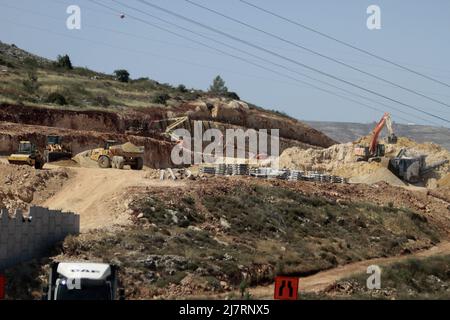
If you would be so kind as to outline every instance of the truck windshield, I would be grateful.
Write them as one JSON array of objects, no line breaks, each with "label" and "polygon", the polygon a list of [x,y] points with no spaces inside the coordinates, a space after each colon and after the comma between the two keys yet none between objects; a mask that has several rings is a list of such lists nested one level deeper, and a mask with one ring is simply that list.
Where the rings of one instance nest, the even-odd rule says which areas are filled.
[{"label": "truck windshield", "polygon": [[47,143],[51,145],[56,144],[60,144],[60,137],[58,136],[48,136],[47,139]]},{"label": "truck windshield", "polygon": [[56,291],[56,300],[111,300],[111,293],[109,284],[107,283],[100,286],[85,286],[81,289],[68,289],[66,285],[61,284],[57,286]]},{"label": "truck windshield", "polygon": [[29,143],[22,143],[19,145],[19,149],[18,153],[23,154],[30,154],[32,151],[32,145]]}]

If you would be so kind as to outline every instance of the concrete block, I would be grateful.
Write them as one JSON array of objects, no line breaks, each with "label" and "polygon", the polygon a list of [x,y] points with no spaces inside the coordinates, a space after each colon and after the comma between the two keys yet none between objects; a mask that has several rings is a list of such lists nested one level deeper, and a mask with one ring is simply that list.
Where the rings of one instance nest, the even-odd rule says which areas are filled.
[{"label": "concrete block", "polygon": [[80,229],[80,216],[72,213],[61,212],[60,210],[50,210],[46,208],[34,206],[30,208],[29,212],[24,215],[21,210],[16,210],[14,218],[10,219],[8,211],[3,208],[0,212],[0,268],[13,266],[15,264],[32,258],[41,256],[51,247],[55,245],[55,242],[63,240],[69,234],[78,234]]}]

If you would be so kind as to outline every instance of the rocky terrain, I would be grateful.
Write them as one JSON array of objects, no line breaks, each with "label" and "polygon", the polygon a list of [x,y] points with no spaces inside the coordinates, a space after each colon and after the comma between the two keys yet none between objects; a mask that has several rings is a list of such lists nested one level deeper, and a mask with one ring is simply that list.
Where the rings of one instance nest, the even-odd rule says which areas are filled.
[{"label": "rocky terrain", "polygon": [[[113,263],[121,267],[121,277],[128,299],[245,298],[269,298],[273,296],[272,282],[275,275],[285,274],[309,279],[312,293],[321,298],[339,296],[340,286],[328,287],[342,278],[362,272],[360,267],[374,260],[392,263],[426,252],[438,255],[449,254],[450,196],[448,165],[442,167],[418,186],[405,185],[379,164],[355,162],[353,146],[367,138],[339,145],[330,137],[302,122],[239,100],[236,94],[219,95],[163,84],[147,79],[136,79],[123,84],[112,76],[81,68],[61,69],[51,61],[37,57],[15,47],[0,43],[0,66],[6,66],[0,74],[0,153],[4,156],[16,150],[19,141],[29,139],[42,149],[48,134],[62,135],[64,142],[70,144],[74,154],[102,145],[105,140],[129,141],[145,147],[145,166],[143,171],[108,169],[69,160],[46,164],[42,170],[9,165],[3,156],[0,168],[0,206],[25,209],[32,204],[75,212],[80,215],[81,235],[68,237],[43,258],[21,264],[6,271],[8,279],[7,298],[38,299],[47,279],[50,261],[93,261]],[[281,145],[280,165],[289,169],[316,170],[359,180],[338,184],[258,178],[247,176],[213,176],[201,173],[197,165],[189,168],[193,174],[188,178],[179,173],[176,180],[160,180],[158,169],[171,167],[170,154],[174,144],[164,133],[172,117],[189,116],[182,127],[192,131],[192,120],[202,121],[203,129],[216,128],[224,132],[227,128],[280,129]],[[387,155],[394,155],[404,146],[417,153],[426,153],[430,162],[450,158],[447,149],[433,143],[419,143],[402,136],[397,145],[388,146]],[[39,85],[29,90],[22,84],[33,71]],[[329,271],[319,290],[317,277]],[[61,95],[57,100],[48,99],[53,92]],[[424,278],[433,275],[431,270],[423,270]]]},{"label": "rocky terrain", "polygon": [[[370,163],[364,162],[357,162],[353,152],[354,147],[368,138],[359,138],[357,141],[343,144],[336,144],[328,148],[322,149],[305,149],[294,147],[286,149],[280,156],[280,167],[302,170],[311,170],[331,173],[337,175],[351,178],[351,182],[366,183],[370,183],[382,181],[401,186],[407,185],[385,168],[386,164],[374,162]],[[446,149],[434,143],[418,143],[402,136],[396,144],[387,144],[385,140],[386,150],[386,157],[395,157],[401,149],[406,148],[409,156],[426,155],[426,164],[430,165],[441,160],[450,160],[450,152]],[[437,180],[444,178],[447,174],[449,170],[450,164],[447,163],[424,177],[420,185],[424,185],[434,189],[437,185]]]},{"label": "rocky terrain", "polygon": [[124,142],[128,140],[136,144],[146,146],[145,164],[154,168],[170,167],[169,153],[174,144],[163,133],[174,117],[187,116],[191,119],[179,127],[192,131],[194,121],[202,121],[203,129],[216,128],[224,132],[227,128],[238,129],[280,129],[281,150],[294,146],[305,148],[312,147],[328,147],[336,142],[332,139],[301,122],[278,113],[263,109],[239,100],[237,95],[220,96],[197,90],[188,90],[183,87],[177,88],[148,79],[131,80],[126,83],[117,81],[115,77],[80,68],[66,69],[56,66],[54,62],[39,58],[13,46],[0,44],[0,65],[8,66],[0,75],[0,129],[2,133],[0,144],[0,154],[9,154],[17,148],[17,141],[29,138],[41,148],[45,146],[45,136],[49,134],[61,134],[65,142],[72,144],[74,154],[103,144],[106,139],[114,139]]},{"label": "rocky terrain", "polygon": [[25,211],[33,204],[39,204],[59,191],[61,187],[70,176],[69,172],[63,168],[50,171],[37,171],[27,166],[12,166],[4,163],[0,163],[0,174],[1,178],[0,191],[0,207],[9,209],[11,213],[16,209],[21,209]]},{"label": "rocky terrain", "polygon": [[[169,298],[185,298],[195,295],[213,296],[222,295],[238,298],[241,285],[248,289],[269,285],[276,274],[283,273],[302,277],[350,263],[374,258],[399,256],[431,248],[448,237],[448,204],[439,199],[421,192],[402,191],[383,183],[372,185],[330,185],[321,183],[268,181],[251,178],[198,177],[194,180],[182,181],[165,184],[151,179],[146,187],[132,186],[120,191],[123,217],[130,221],[118,220],[111,226],[104,222],[76,237],[68,237],[53,254],[52,259],[68,261],[84,260],[110,262],[121,266],[121,275],[129,299]],[[45,274],[48,269],[48,259],[34,262],[41,279],[27,292],[27,297],[45,283]],[[67,200],[79,197],[79,189],[72,189],[72,195],[62,191],[48,201],[64,195]],[[83,211],[82,220],[90,221],[89,211]],[[114,203],[118,196],[117,192],[111,195]],[[109,209],[111,202],[101,202]],[[99,224],[103,217],[96,217]]]}]

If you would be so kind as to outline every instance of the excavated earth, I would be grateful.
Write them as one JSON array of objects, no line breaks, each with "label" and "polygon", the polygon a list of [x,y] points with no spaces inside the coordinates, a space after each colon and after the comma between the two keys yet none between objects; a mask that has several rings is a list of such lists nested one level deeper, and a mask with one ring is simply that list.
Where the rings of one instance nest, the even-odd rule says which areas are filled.
[{"label": "excavated earth", "polygon": [[[357,162],[353,150],[356,145],[361,144],[368,144],[369,137],[365,137],[353,143],[336,144],[328,148],[320,149],[305,149],[294,147],[284,150],[280,157],[280,166],[286,168],[293,169],[319,171],[326,172],[348,178],[354,183],[366,183],[371,184],[376,182],[383,181],[395,186],[406,186],[406,184],[389,171],[386,163],[369,162]],[[406,148],[408,156],[426,155],[426,164],[431,165],[441,160],[446,160],[450,161],[450,152],[438,145],[433,143],[418,143],[405,137],[400,137],[396,144],[386,144],[386,157],[394,157],[402,148]],[[443,179],[448,173],[450,166],[449,162],[423,177],[423,185],[432,189],[436,189],[439,180],[443,186],[447,182]]]},{"label": "excavated earth", "polygon": [[205,101],[187,102],[180,107],[167,110],[160,108],[139,109],[139,110],[128,109],[115,112],[101,111],[83,111],[65,110],[2,104],[0,108],[0,154],[7,155],[15,151],[20,140],[31,140],[42,150],[45,146],[46,136],[50,134],[62,135],[64,143],[70,144],[74,155],[83,151],[101,146],[108,139],[114,139],[121,142],[129,141],[137,145],[145,146],[145,165],[155,168],[163,168],[173,166],[170,160],[170,153],[174,145],[167,137],[162,134],[170,122],[164,119],[187,115],[192,119],[179,127],[192,131],[194,120],[203,121],[203,130],[210,128],[216,128],[225,133],[225,129],[263,129],[272,128],[280,130],[280,152],[289,147],[305,148],[328,147],[336,142],[321,133],[296,120],[263,111],[250,109],[245,103],[238,101],[226,101],[219,99],[210,99]]},{"label": "excavated earth", "polygon": [[[43,171],[24,166],[8,165],[3,157],[0,172],[4,180],[0,190],[0,206],[25,209],[34,204],[78,213],[81,217],[82,234],[78,237],[69,237],[52,255],[52,259],[73,260],[83,259],[121,263],[124,269],[124,280],[129,286],[128,298],[184,298],[199,293],[212,298],[216,293],[227,294],[239,288],[240,279],[249,274],[259,280],[252,285],[268,284],[278,268],[277,257],[286,250],[286,263],[291,262],[294,274],[311,274],[361,259],[405,254],[426,249],[449,238],[450,208],[448,166],[442,167],[432,178],[436,180],[434,189],[408,189],[396,186],[392,177],[387,181],[388,174],[378,164],[356,163],[353,158],[353,144],[335,145],[331,139],[295,120],[251,109],[241,102],[214,100],[207,102],[187,103],[177,109],[134,110],[115,113],[104,111],[66,111],[32,107],[4,106],[0,107],[0,151],[4,156],[14,151],[20,140],[31,140],[43,149],[48,134],[61,134],[65,143],[70,143],[74,154],[100,146],[107,138],[145,146],[145,167],[142,171],[107,169],[80,166],[68,161],[46,164]],[[223,131],[228,128],[280,128],[281,148],[280,165],[293,169],[321,170],[348,177],[364,177],[361,184],[334,184],[257,179],[250,177],[214,177],[195,174],[191,179],[159,181],[159,172],[151,168],[172,167],[169,156],[174,144],[161,134],[169,123],[163,119],[182,115],[202,121],[204,128],[217,128]],[[234,210],[239,213],[238,221],[257,212],[247,211],[242,194],[252,194],[253,204],[264,209],[279,202],[285,206],[283,212],[302,222],[301,227],[311,223],[310,235],[301,240],[295,250],[286,249],[297,236],[272,230],[272,221],[284,226],[278,212],[268,212],[249,223],[250,229],[232,219]],[[32,285],[24,285],[29,291],[11,293],[11,297],[28,298],[40,296],[34,290],[44,283],[49,259],[25,264],[35,276]],[[400,139],[398,145],[388,149],[388,154],[394,154],[403,146],[429,155],[430,162],[448,157],[448,152],[433,144],[418,145],[408,139]],[[377,233],[394,235],[387,248],[376,242],[358,257],[350,255],[350,245],[358,247],[359,237],[366,240],[364,228],[374,231],[370,238],[377,239]],[[291,256],[314,249],[317,243],[313,237],[322,237],[321,255],[306,256],[298,261]],[[360,218],[369,213],[380,217],[371,224],[361,224]],[[400,218],[423,229],[402,230]],[[17,268],[6,271],[18,281],[24,280]],[[191,241],[207,247],[208,255],[196,251]],[[353,236],[344,241],[341,232],[348,229]],[[362,213],[344,217],[346,208]],[[258,227],[270,233],[261,241]],[[195,266],[189,262],[191,255],[198,258]],[[184,123],[184,129],[192,130],[192,122]],[[330,230],[330,236],[324,236],[324,229]],[[256,199],[255,194],[264,195],[264,199]],[[318,217],[307,215],[321,211]],[[301,250],[303,240],[309,243]],[[344,216],[335,216],[336,209]],[[384,228],[376,227],[378,223],[384,224]],[[219,218],[217,210],[224,210]]]}]

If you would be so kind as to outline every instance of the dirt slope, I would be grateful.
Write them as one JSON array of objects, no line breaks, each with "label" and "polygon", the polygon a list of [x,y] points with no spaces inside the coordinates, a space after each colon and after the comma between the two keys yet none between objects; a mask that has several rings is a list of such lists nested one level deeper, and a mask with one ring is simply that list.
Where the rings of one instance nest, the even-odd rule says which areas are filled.
[{"label": "dirt slope", "polygon": [[120,170],[110,169],[86,168],[70,168],[74,172],[73,177],[66,182],[61,190],[45,201],[43,205],[52,208],[72,211],[81,215],[81,230],[84,231],[91,229],[111,226],[117,223],[124,224],[128,223],[129,215],[126,199],[126,192],[128,187],[135,186],[139,187],[154,186],[164,186],[183,185],[183,182],[163,181],[146,178],[147,171]]}]

